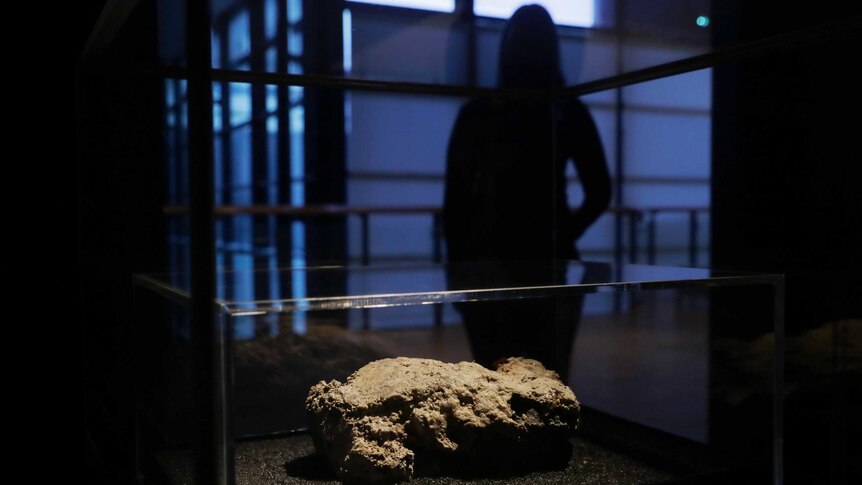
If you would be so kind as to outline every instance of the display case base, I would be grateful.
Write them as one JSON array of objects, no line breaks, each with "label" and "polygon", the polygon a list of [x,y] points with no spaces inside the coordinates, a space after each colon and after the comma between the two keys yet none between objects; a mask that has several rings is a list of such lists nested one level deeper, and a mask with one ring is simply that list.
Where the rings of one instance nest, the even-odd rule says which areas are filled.
[{"label": "display case base", "polygon": [[[641,460],[581,438],[576,437],[571,440],[574,450],[567,468],[559,470],[536,472],[526,475],[483,479],[474,477],[467,479],[455,477],[416,477],[409,483],[438,485],[457,484],[550,484],[645,483],[659,483],[679,479],[687,475],[684,471],[658,467]],[[340,483],[334,476],[324,461],[316,454],[311,436],[303,433],[285,437],[252,440],[239,443],[236,450],[236,483],[241,485],[250,484],[312,484],[319,485]],[[191,462],[189,452],[173,451],[161,454],[160,461],[165,473],[173,483],[190,483]]]}]

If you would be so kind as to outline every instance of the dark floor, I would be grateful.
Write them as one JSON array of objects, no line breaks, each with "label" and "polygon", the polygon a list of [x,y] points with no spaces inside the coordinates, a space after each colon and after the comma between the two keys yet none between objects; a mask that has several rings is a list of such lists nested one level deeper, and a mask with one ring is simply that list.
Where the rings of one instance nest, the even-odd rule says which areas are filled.
[{"label": "dark floor", "polygon": [[[662,469],[583,439],[573,439],[574,452],[567,468],[563,470],[537,472],[522,476],[506,477],[491,479],[461,479],[448,477],[438,478],[424,477],[410,480],[417,485],[494,484],[565,484],[579,485],[606,483],[656,483],[679,477],[680,473],[672,470]],[[242,485],[282,484],[286,485],[315,484],[326,485],[339,483],[325,464],[317,459],[311,438],[307,434],[285,438],[245,442],[238,445],[236,465],[237,484]],[[174,453],[162,456],[165,468],[178,484],[189,483],[189,457],[186,453]]]}]

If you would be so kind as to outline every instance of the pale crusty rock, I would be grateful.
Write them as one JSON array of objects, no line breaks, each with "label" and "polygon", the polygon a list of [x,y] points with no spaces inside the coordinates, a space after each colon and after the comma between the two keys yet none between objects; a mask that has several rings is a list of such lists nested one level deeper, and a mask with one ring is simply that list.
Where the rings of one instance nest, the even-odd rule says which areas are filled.
[{"label": "pale crusty rock", "polygon": [[317,450],[326,457],[339,479],[349,483],[387,483],[408,480],[415,475],[460,474],[464,475],[517,473],[534,469],[565,466],[571,451],[567,437],[578,427],[579,405],[573,392],[560,381],[556,373],[548,370],[534,359],[508,358],[493,371],[472,362],[450,363],[418,358],[392,358],[371,362],[350,376],[344,385],[337,381],[321,382],[311,388],[305,404]]}]

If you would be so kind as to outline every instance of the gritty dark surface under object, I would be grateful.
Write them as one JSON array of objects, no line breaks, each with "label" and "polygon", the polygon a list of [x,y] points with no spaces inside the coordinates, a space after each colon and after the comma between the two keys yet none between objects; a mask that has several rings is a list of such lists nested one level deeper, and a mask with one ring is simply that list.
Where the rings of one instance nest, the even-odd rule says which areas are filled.
[{"label": "gritty dark surface under object", "polygon": [[[678,471],[660,468],[575,436],[571,441],[574,451],[567,467],[561,470],[532,473],[528,475],[487,479],[473,478],[469,480],[451,477],[416,477],[408,483],[414,484],[442,485],[449,484],[558,484],[563,483],[572,485],[622,483],[630,484],[653,483],[674,479],[684,475]],[[304,433],[288,437],[240,442],[236,449],[236,483],[240,485],[263,484],[291,485],[296,484],[339,484],[323,459],[315,454],[312,438]],[[170,452],[162,455],[161,460],[167,475],[173,478],[175,484],[190,483],[190,455],[185,452]]]}]

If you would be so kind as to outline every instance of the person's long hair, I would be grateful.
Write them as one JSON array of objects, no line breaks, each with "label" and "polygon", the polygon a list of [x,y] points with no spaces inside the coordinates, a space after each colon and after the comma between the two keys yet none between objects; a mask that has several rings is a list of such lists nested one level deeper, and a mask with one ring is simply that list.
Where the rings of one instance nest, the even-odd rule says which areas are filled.
[{"label": "person's long hair", "polygon": [[498,86],[502,88],[553,88],[562,87],[564,81],[561,71],[559,57],[559,42],[555,25],[546,9],[538,5],[527,5],[519,8],[508,21],[504,30],[500,49]]}]

